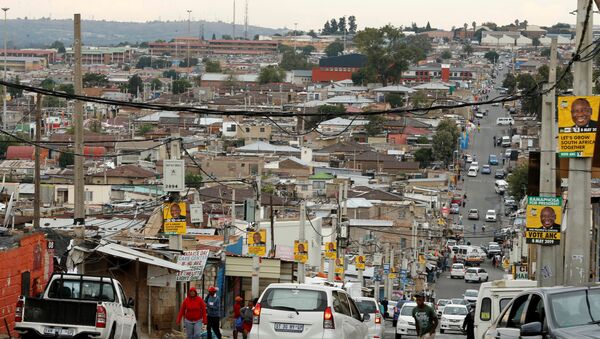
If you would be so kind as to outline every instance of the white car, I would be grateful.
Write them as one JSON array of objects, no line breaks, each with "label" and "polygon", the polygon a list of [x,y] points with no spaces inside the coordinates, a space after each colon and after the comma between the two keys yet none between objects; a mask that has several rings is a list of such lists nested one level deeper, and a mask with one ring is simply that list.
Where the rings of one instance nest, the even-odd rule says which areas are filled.
[{"label": "white car", "polygon": [[379,312],[379,304],[375,298],[365,297],[358,297],[354,299],[356,304],[359,310],[362,315],[369,314],[369,319],[364,321],[368,328],[368,339],[382,339],[384,335],[385,325],[384,319],[383,315]]},{"label": "white car", "polygon": [[495,210],[487,210],[485,218],[486,223],[487,222],[496,222],[497,220],[497,215]]},{"label": "white car", "polygon": [[[403,335],[417,336],[416,330],[415,321],[412,315],[413,309],[417,306],[416,302],[406,302],[402,307],[399,314],[396,329],[396,338],[401,338],[402,334]],[[431,307],[433,307],[431,303],[427,302],[425,303]]]},{"label": "white car", "polygon": [[468,154],[464,157],[466,157],[465,161],[468,163],[471,163],[474,159],[472,155]]},{"label": "white car", "polygon": [[470,164],[470,168],[475,168],[477,172],[478,170],[479,172],[479,166],[478,161],[474,161]]},{"label": "white car", "polygon": [[451,304],[451,300],[449,299],[437,299],[435,307],[436,308],[436,312],[438,316],[438,318],[440,318],[443,312],[446,305]]},{"label": "white car", "polygon": [[464,279],[465,275],[465,268],[464,264],[460,263],[456,263],[454,264],[453,264],[450,271],[450,275],[451,279],[458,278]]},{"label": "white car", "polygon": [[478,290],[472,289],[467,289],[463,295],[464,300],[469,303],[474,305],[476,302],[478,298]]},{"label": "white car", "polygon": [[[262,294],[254,310],[253,325],[249,337],[256,339],[279,338],[285,337],[302,338],[354,339],[362,339],[367,338],[368,328],[357,306],[351,297],[342,288],[318,285],[283,283],[275,283],[268,286]],[[365,321],[371,317],[366,314]]]},{"label": "white car", "polygon": [[472,177],[476,177],[478,173],[478,172],[477,168],[473,167],[471,167],[468,169],[467,176]]},{"label": "white car", "polygon": [[466,270],[464,277],[465,282],[487,282],[489,278],[489,276],[485,269],[478,267],[474,267]]},{"label": "white car", "polygon": [[468,308],[464,305],[456,305],[450,304],[445,307],[440,320],[440,333],[442,334],[446,331],[458,331],[462,333],[462,325],[467,314],[468,314]]}]

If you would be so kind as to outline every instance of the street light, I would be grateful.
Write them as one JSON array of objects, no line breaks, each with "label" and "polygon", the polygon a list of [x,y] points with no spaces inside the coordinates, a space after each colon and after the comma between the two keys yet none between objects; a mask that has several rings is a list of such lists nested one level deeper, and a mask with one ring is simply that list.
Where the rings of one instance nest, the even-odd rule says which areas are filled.
[{"label": "street light", "polygon": [[[7,64],[7,40],[6,33],[7,15],[7,11],[10,9],[6,7],[2,8],[1,8],[4,12],[4,28],[3,32],[4,48],[4,64],[3,81],[6,82]],[[6,107],[7,88],[5,85],[3,88],[3,129],[6,130],[7,126],[6,117],[7,105]]]}]

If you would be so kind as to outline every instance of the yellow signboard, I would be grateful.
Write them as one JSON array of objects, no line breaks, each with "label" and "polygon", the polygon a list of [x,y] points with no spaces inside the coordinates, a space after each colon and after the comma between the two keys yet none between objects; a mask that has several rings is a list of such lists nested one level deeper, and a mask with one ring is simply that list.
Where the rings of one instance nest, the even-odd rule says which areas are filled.
[{"label": "yellow signboard", "polygon": [[596,135],[598,124],[598,113],[600,102],[600,96],[570,96],[568,97],[559,97],[558,102],[558,124],[559,130],[558,147],[559,157],[570,158],[593,157]]},{"label": "yellow signboard", "polygon": [[556,245],[560,243],[560,236],[562,213],[562,197],[541,197],[529,196],[526,217],[526,242],[531,244],[552,245]]},{"label": "yellow signboard", "polygon": [[186,218],[186,202],[174,202],[170,203],[163,203],[163,226],[165,234],[186,234],[187,230],[186,227],[187,223]]},{"label": "yellow signboard", "polygon": [[329,259],[336,259],[336,249],[337,247],[335,242],[325,242],[325,257]]},{"label": "yellow signboard", "polygon": [[335,273],[339,274],[343,274],[344,272],[344,258],[342,257],[335,259]]},{"label": "yellow signboard", "polygon": [[294,260],[297,262],[302,263],[306,263],[308,259],[308,241],[303,241],[295,240],[294,243]]},{"label": "yellow signboard", "polygon": [[359,255],[355,257],[355,266],[357,270],[365,270],[365,256],[363,255]]},{"label": "yellow signboard", "polygon": [[266,255],[266,230],[260,230],[256,232],[248,232],[247,234],[248,254],[256,256],[261,256],[261,257]]},{"label": "yellow signboard", "polygon": [[389,279],[395,279],[397,278],[397,274],[395,273],[390,273],[388,276]]}]

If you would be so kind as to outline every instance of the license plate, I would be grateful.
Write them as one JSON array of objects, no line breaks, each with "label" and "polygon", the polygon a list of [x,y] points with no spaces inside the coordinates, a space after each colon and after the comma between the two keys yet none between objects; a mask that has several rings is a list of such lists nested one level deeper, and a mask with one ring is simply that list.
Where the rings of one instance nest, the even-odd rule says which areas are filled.
[{"label": "license plate", "polygon": [[52,335],[55,336],[55,335],[67,337],[65,336],[73,336],[74,334],[74,330],[72,329],[52,328],[44,328],[44,334],[48,335]]},{"label": "license plate", "polygon": [[275,331],[280,332],[285,332],[302,333],[305,325],[301,324],[280,323],[275,323],[274,327]]},{"label": "license plate", "polygon": [[407,330],[408,335],[414,335],[418,334],[416,332],[416,330]]}]

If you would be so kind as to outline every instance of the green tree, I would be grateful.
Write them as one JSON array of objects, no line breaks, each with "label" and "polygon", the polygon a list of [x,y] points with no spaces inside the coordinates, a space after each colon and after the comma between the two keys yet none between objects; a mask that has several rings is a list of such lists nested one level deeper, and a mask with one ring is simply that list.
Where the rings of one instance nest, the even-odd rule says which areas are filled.
[{"label": "green tree", "polygon": [[337,56],[342,54],[344,50],[344,44],[338,41],[335,41],[328,45],[325,49],[325,54],[329,57]]},{"label": "green tree", "polygon": [[143,91],[143,82],[140,76],[136,74],[129,79],[127,87],[128,93],[132,94],[134,96],[138,96],[139,93]]},{"label": "green tree", "polygon": [[549,58],[551,53],[551,49],[546,47],[547,48],[543,48],[540,52],[540,56]]},{"label": "green tree", "polygon": [[105,74],[95,73],[85,73],[83,77],[83,86],[86,87],[104,87],[108,86],[109,82],[108,78]]},{"label": "green tree", "polygon": [[508,177],[508,189],[511,196],[515,197],[516,201],[520,201],[525,195],[526,189],[528,185],[528,164],[524,163],[520,165],[512,170],[512,175]]},{"label": "green tree", "polygon": [[329,119],[334,116],[337,116],[342,115],[346,113],[346,108],[342,105],[323,105],[318,107],[318,113],[329,116],[326,118]]},{"label": "green tree", "polygon": [[322,34],[324,35],[328,35],[332,34],[331,30],[331,26],[329,21],[326,21],[322,30]]},{"label": "green tree", "polygon": [[49,78],[47,78],[43,80],[40,85],[43,89],[49,90],[53,90],[56,84],[55,81]]},{"label": "green tree", "polygon": [[449,132],[451,135],[454,142],[455,144],[456,140],[460,137],[460,131],[455,121],[454,121],[450,119],[443,119],[438,125],[436,128],[436,132],[445,131]]},{"label": "green tree", "polygon": [[149,56],[143,56],[139,58],[136,64],[135,68],[140,69],[146,68],[147,67],[151,67],[152,63],[151,57]]},{"label": "green tree", "polygon": [[74,85],[72,84],[61,84],[56,87],[56,90],[60,92],[64,92],[70,95],[74,95],[75,94]]},{"label": "green tree", "polygon": [[499,58],[499,54],[495,51],[489,51],[484,54],[484,58],[485,58],[491,63],[495,63],[497,62]]},{"label": "green tree", "polygon": [[162,83],[159,78],[153,78],[150,84],[151,88],[155,90],[159,90],[161,89],[163,84]]},{"label": "green tree", "polygon": [[356,18],[353,14],[352,16],[349,16],[348,21],[348,32],[351,34],[355,34],[357,29]]},{"label": "green tree", "polygon": [[285,71],[279,67],[273,65],[262,68],[259,75],[259,84],[276,83],[282,82],[285,78]]},{"label": "green tree", "polygon": [[142,136],[154,130],[154,126],[151,124],[143,124],[139,126],[136,132],[136,133],[138,136]]},{"label": "green tree", "polygon": [[440,55],[441,58],[445,60],[447,59],[451,59],[452,58],[452,54],[450,50],[444,50]]},{"label": "green tree", "polygon": [[508,94],[512,94],[514,93],[516,89],[517,83],[516,77],[511,73],[507,73],[504,80],[503,81],[502,86],[507,89]]},{"label": "green tree", "polygon": [[403,95],[396,93],[390,93],[385,95],[385,101],[390,104],[391,108],[396,108],[404,106],[404,104],[405,100]]},{"label": "green tree", "polygon": [[189,173],[185,175],[185,183],[186,187],[195,188],[200,188],[202,185],[203,180],[201,175]]},{"label": "green tree", "polygon": [[538,37],[534,37],[532,40],[532,42],[533,46],[537,48],[537,47],[541,45],[541,43]]},{"label": "green tree", "polygon": [[463,47],[463,52],[469,56],[473,53],[474,50],[471,44],[464,44]]},{"label": "green tree", "polygon": [[163,72],[163,77],[173,79],[171,80],[175,80],[179,79],[179,73],[176,71],[171,69]]},{"label": "green tree", "polygon": [[225,34],[221,36],[221,39],[224,40],[234,40],[231,35]]},{"label": "green tree", "polygon": [[434,135],[432,141],[432,145],[433,149],[432,152],[434,159],[439,161],[443,161],[446,165],[452,161],[453,153],[456,147],[456,142],[452,135],[449,131],[445,130],[438,130]]},{"label": "green tree", "polygon": [[312,29],[306,34],[312,37],[313,38],[317,38],[318,36],[316,32]]},{"label": "green tree", "polygon": [[178,65],[181,67],[192,67],[198,65],[198,59],[196,58],[190,58],[189,61],[189,65],[187,64],[188,60],[187,58],[183,58],[185,59]]},{"label": "green tree", "polygon": [[330,34],[339,34],[339,29],[337,21],[335,18],[333,18],[330,20],[331,32]]},{"label": "green tree", "polygon": [[74,165],[74,154],[69,149],[68,151],[62,152],[60,153],[58,161],[61,168],[66,168],[66,167]]},{"label": "green tree", "polygon": [[426,91],[420,90],[415,93],[414,93],[410,99],[412,103],[412,107],[419,108],[423,108],[429,106],[429,100]]},{"label": "green tree", "polygon": [[308,56],[312,53],[316,51],[316,48],[314,46],[310,45],[306,45],[301,48],[302,55],[307,56]]},{"label": "green tree", "polygon": [[173,94],[181,94],[187,92],[190,87],[192,87],[192,84],[186,79],[177,79],[179,80],[174,80],[172,83],[172,90]]},{"label": "green tree", "polygon": [[62,54],[66,53],[66,50],[64,45],[65,44],[60,41],[56,40],[58,41],[54,41],[49,47],[49,48],[58,50],[57,51],[57,53]]},{"label": "green tree", "polygon": [[346,18],[344,17],[340,17],[338,21],[338,34],[343,34],[347,33]]},{"label": "green tree", "polygon": [[[12,87],[7,87],[7,90],[11,97],[12,98],[17,98],[22,96],[23,90],[18,88]],[[20,84],[20,79],[18,75],[17,75],[13,81],[16,84]]]},{"label": "green tree", "polygon": [[419,162],[421,168],[425,168],[429,166],[429,165],[433,160],[433,154],[432,149],[428,147],[424,147],[419,149],[414,152],[414,156],[415,160]]},{"label": "green tree", "polygon": [[218,60],[214,60],[206,59],[208,60],[204,61],[205,68],[205,72],[210,73],[221,73],[222,71],[220,63]]},{"label": "green tree", "polygon": [[307,62],[306,56],[302,54],[298,54],[294,51],[290,52],[283,53],[282,59],[280,63],[280,67],[284,69],[289,71],[294,70],[303,70],[312,69],[313,65]]},{"label": "green tree", "polygon": [[365,85],[369,83],[372,83],[377,81],[377,77],[376,76],[372,71],[372,70],[365,67],[361,68],[356,72],[353,72],[351,78],[354,84],[359,85]]},{"label": "green tree", "polygon": [[386,120],[380,115],[370,115],[367,117],[368,123],[365,127],[368,136],[375,136],[380,135],[383,131],[383,124]]}]

